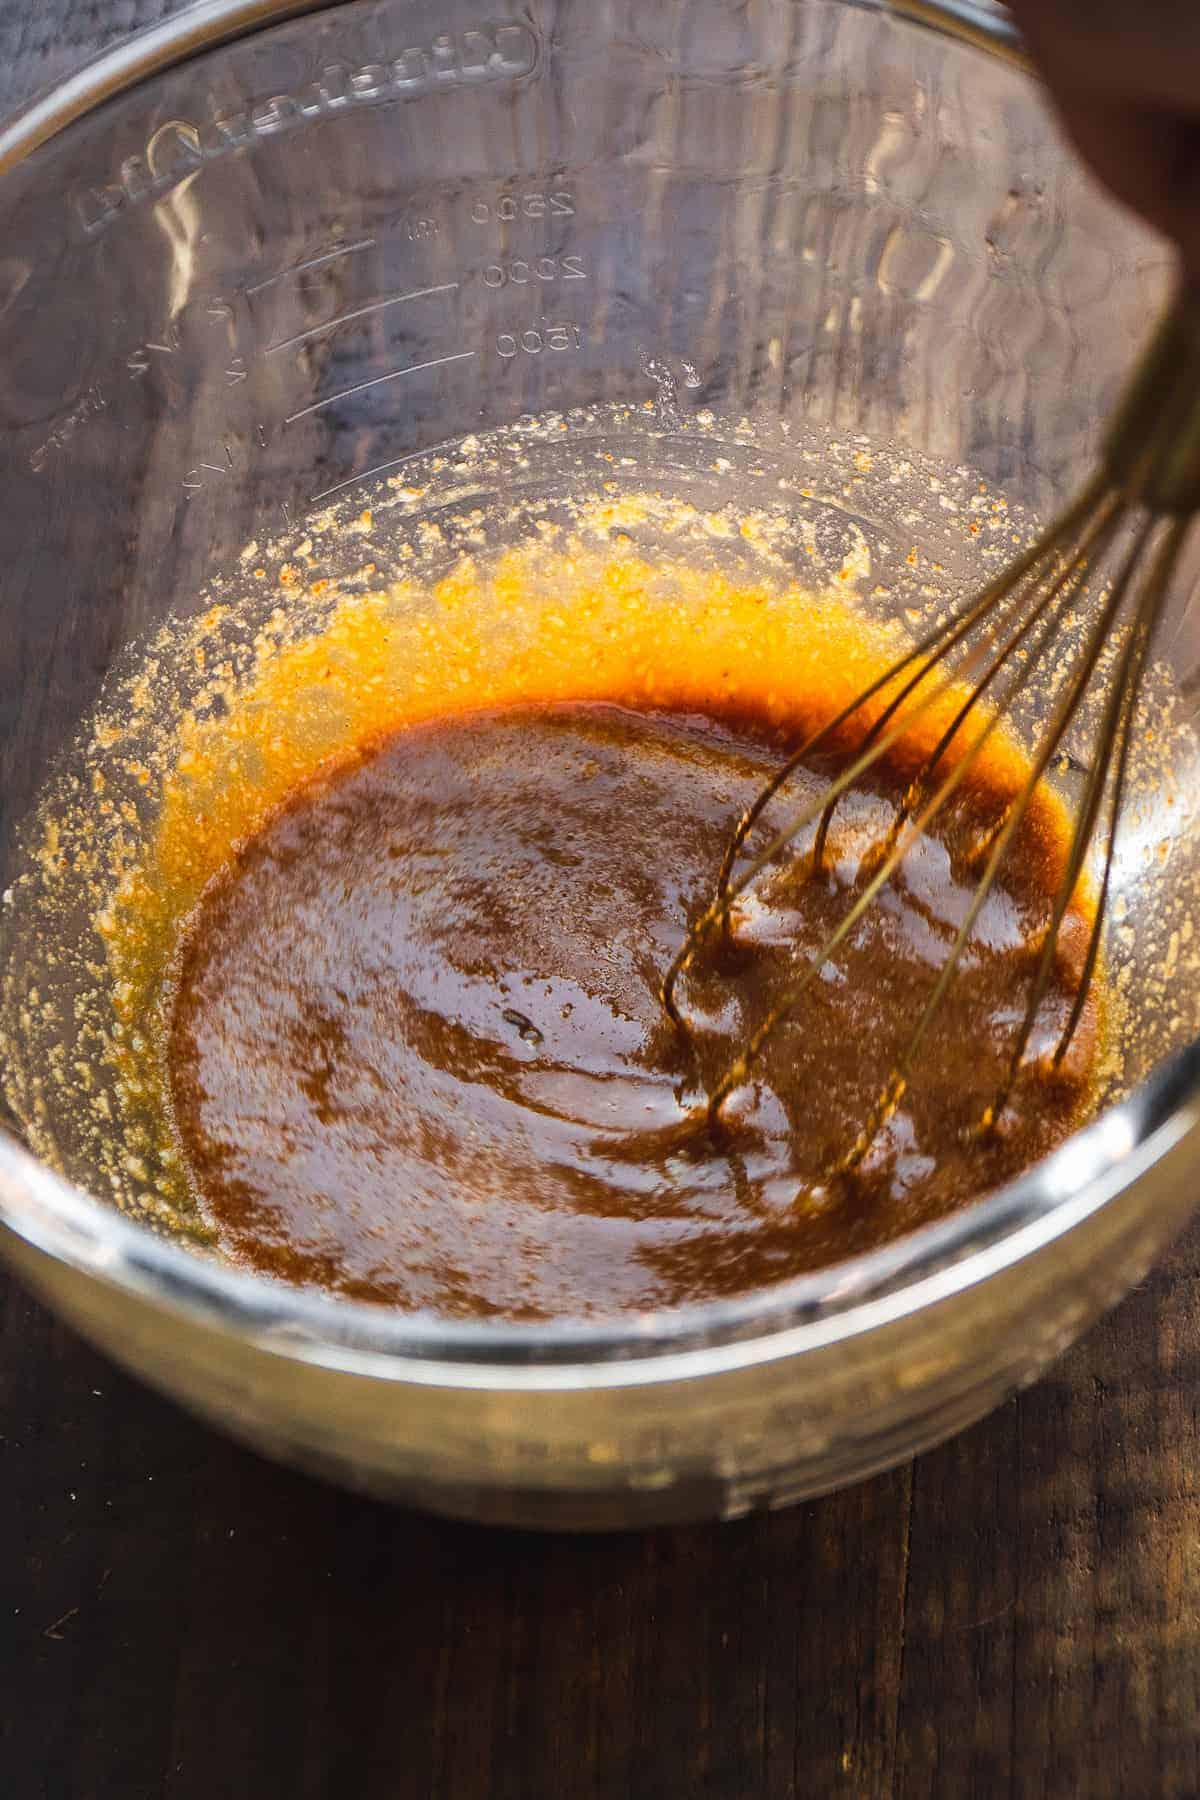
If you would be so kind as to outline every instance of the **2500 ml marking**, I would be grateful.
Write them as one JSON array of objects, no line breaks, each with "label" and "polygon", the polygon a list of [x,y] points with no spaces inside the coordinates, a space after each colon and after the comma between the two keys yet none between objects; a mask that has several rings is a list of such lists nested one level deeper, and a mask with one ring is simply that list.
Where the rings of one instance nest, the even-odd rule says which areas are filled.
[{"label": "2500 ml marking", "polygon": [[471,203],[470,218],[477,224],[482,225],[494,222],[509,222],[519,219],[540,219],[548,216],[571,217],[577,212],[574,197],[569,191],[532,191],[516,194],[505,194],[490,200],[478,197]]}]

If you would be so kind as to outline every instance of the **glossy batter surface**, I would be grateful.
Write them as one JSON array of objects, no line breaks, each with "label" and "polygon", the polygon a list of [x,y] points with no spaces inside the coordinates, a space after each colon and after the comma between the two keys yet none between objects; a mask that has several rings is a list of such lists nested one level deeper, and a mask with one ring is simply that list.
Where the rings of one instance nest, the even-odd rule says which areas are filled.
[{"label": "glossy batter surface", "polygon": [[[746,714],[715,718],[598,704],[509,707],[413,725],[297,792],[208,887],[182,945],[168,1042],[174,1113],[191,1180],[227,1251],[248,1265],[355,1297],[460,1316],[604,1315],[745,1291],[885,1242],[979,1195],[1045,1155],[1077,1123],[1097,1034],[1092,1003],[1063,1070],[1031,1062],[996,1133],[971,1131],[1004,1071],[1059,854],[1030,841],[988,903],[909,1094],[853,1179],[827,1179],[868,1113],[953,941],[978,873],[979,795],[910,855],[901,874],[771,1042],[716,1137],[703,1124],[703,1095],[762,1013],[845,911],[893,812],[899,782],[846,796],[819,872],[790,862],[768,873],[740,907],[732,943],[684,984],[698,1057],[663,1017],[658,986],[688,922],[708,899],[731,823],[782,759],[787,741]],[[1069,1011],[1086,922],[1073,915],[1033,1046],[1049,1048]],[[802,773],[788,788],[790,806],[828,779],[828,769]]]}]

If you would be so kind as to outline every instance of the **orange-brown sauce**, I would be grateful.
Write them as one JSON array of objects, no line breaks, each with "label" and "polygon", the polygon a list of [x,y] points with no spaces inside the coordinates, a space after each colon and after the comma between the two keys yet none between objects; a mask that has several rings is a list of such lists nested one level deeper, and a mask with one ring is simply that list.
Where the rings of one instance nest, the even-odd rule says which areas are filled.
[{"label": "orange-brown sauce", "polygon": [[[792,706],[775,701],[783,669],[763,669],[773,707],[719,685],[720,659],[700,642],[685,688],[707,664],[713,677],[706,704],[631,706],[628,690],[570,692],[399,722],[294,789],[212,878],[182,938],[166,1042],[174,1117],[191,1184],[229,1254],[258,1269],[355,1297],[461,1316],[603,1315],[741,1292],[882,1244],[967,1202],[1038,1160],[1070,1132],[1085,1105],[1097,1036],[1097,1002],[1090,1001],[1066,1062],[1052,1074],[1044,1058],[1070,1010],[1086,935],[1087,904],[1075,901],[1026,1067],[997,1131],[973,1130],[1005,1070],[1063,853],[1060,811],[1040,799],[979,922],[905,1098],[854,1177],[829,1179],[869,1112],[951,946],[979,872],[978,841],[1021,777],[1020,756],[998,747],[773,1038],[715,1134],[704,1125],[704,1092],[859,891],[913,762],[913,748],[840,805],[820,870],[789,859],[768,870],[738,910],[732,942],[701,962],[682,990],[697,1042],[690,1049],[662,1014],[658,986],[688,924],[709,898],[731,823],[846,679],[797,662]],[[829,765],[801,770],[786,792],[791,809],[829,777]]]}]

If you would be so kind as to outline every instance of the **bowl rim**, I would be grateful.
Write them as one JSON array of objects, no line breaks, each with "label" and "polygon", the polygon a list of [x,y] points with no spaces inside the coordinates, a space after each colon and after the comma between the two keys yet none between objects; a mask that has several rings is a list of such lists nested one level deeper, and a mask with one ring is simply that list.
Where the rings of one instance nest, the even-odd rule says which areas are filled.
[{"label": "bowl rim", "polygon": [[[131,33],[31,99],[0,124],[0,178],[26,160],[38,148],[102,104],[155,75],[176,68],[189,59],[294,18],[355,4],[355,0],[194,0],[175,14]],[[1033,69],[1012,19],[991,0],[840,0],[841,4],[863,10],[891,14],[974,47],[1032,74]]]},{"label": "bowl rim", "polygon": [[[120,1213],[54,1172],[0,1127],[0,1225],[34,1251],[128,1294],[285,1357],[382,1378],[489,1387],[627,1385],[727,1370],[829,1347],[972,1289],[1040,1250],[1110,1204],[1200,1125],[1200,1045],[1198,1039],[1023,1177],[942,1220],[877,1250],[742,1296],[593,1321],[565,1319],[546,1324],[470,1322],[395,1311],[295,1287],[194,1252]],[[197,0],[177,15],[128,37],[0,125],[0,177],[103,102],[206,51],[303,14],[336,10],[342,0]],[[896,16],[1029,71],[1011,19],[977,0],[840,0],[840,4]]]}]

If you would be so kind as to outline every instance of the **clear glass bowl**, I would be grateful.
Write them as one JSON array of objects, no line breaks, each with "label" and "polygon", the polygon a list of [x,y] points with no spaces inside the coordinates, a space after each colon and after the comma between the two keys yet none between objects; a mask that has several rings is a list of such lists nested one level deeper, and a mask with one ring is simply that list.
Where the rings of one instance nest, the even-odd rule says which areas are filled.
[{"label": "clear glass bowl", "polygon": [[[246,543],[300,530],[312,505],[369,499],[375,482],[435,445],[553,411],[565,424],[560,467],[595,443],[597,407],[648,408],[659,466],[681,485],[699,480],[694,428],[703,413],[747,483],[850,438],[1005,494],[1019,516],[1044,516],[1080,483],[1119,385],[1167,287],[1167,255],[1095,193],[1064,150],[994,8],[961,4],[939,34],[861,0],[675,0],[658,8],[636,0],[371,0],[319,10],[262,0],[211,0],[106,57],[0,134],[0,889],[20,863],[17,825],[124,657],[164,618],[184,618]],[[1188,785],[1197,640],[1184,580],[1160,640],[1157,708],[1175,736],[1180,783],[1146,786],[1122,858],[1116,944],[1129,1019],[1124,1096],[1049,1162],[1006,1191],[886,1250],[738,1301],[631,1318],[616,1327],[453,1325],[293,1292],[156,1235],[102,1201],[65,1107],[39,1139],[15,1113],[0,1140],[0,1237],[6,1257],[51,1304],[115,1357],[248,1443],[361,1488],[476,1518],[555,1527],[619,1526],[777,1505],[881,1470],[959,1428],[1034,1376],[1141,1274],[1193,1205],[1200,1024],[1187,940],[1167,928],[1197,873]],[[885,563],[913,528],[881,481],[853,501],[827,496],[824,518],[854,517]],[[7,928],[8,991],[28,994],[37,974],[29,939]],[[525,482],[555,478],[535,457]]]}]

